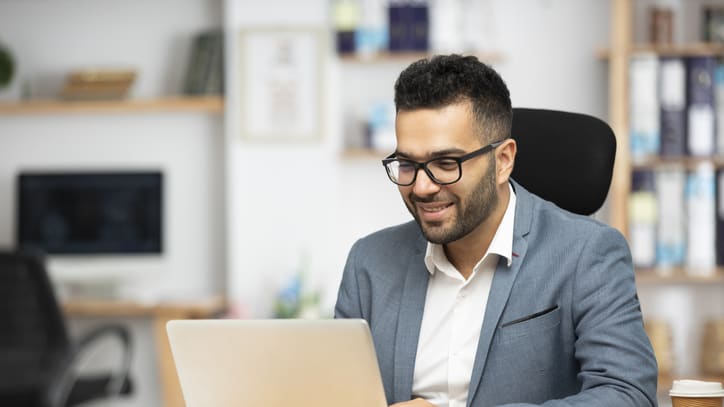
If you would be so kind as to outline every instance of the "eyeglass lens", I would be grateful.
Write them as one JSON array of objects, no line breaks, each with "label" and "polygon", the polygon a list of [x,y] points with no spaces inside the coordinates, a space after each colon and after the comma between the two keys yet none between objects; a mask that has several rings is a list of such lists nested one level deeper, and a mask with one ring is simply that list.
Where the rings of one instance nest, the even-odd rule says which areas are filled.
[{"label": "eyeglass lens", "polygon": [[[427,174],[436,182],[442,184],[455,182],[461,177],[460,164],[455,160],[447,158],[439,158],[426,162],[423,166]],[[402,159],[389,161],[387,165],[387,170],[393,182],[403,185],[408,185],[413,183],[417,175],[418,169],[414,162]]]}]

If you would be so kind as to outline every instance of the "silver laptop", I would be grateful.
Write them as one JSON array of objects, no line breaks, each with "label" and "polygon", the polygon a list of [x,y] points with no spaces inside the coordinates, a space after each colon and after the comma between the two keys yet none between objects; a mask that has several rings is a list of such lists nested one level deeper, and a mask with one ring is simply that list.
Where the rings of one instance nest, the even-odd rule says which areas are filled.
[{"label": "silver laptop", "polygon": [[327,407],[387,407],[386,400],[371,336],[365,320],[278,320],[174,320],[167,323],[167,331],[183,394],[187,407],[229,407],[233,406],[274,407],[304,406]]}]

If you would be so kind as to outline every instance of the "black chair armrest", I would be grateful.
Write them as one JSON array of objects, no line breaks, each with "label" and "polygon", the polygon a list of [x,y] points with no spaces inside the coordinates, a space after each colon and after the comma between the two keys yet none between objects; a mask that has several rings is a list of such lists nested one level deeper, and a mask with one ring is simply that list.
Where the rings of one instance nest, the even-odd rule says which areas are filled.
[{"label": "black chair armrest", "polygon": [[97,342],[107,337],[114,337],[118,339],[122,346],[121,362],[119,367],[111,374],[103,393],[95,396],[109,397],[122,394],[124,390],[128,389],[130,381],[130,367],[132,359],[132,345],[130,333],[125,326],[112,324],[100,326],[84,334],[77,342],[69,358],[51,386],[51,394],[50,401],[52,406],[64,407],[69,399],[72,391],[78,380],[74,370],[81,357],[87,348]]}]

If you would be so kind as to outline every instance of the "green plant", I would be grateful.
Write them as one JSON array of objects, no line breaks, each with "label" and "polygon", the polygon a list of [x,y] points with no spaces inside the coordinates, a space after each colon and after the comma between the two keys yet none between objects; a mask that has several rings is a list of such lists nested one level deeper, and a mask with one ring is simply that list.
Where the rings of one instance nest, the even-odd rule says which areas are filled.
[{"label": "green plant", "polygon": [[15,64],[9,49],[1,45],[0,46],[0,88],[6,87],[12,80],[14,74],[15,68]]}]

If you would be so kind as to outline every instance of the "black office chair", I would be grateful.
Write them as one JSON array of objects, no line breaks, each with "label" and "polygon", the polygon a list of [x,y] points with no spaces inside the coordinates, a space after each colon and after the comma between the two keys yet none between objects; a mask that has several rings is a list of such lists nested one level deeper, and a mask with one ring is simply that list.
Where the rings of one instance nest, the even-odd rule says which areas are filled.
[{"label": "black office chair", "polygon": [[[69,336],[61,309],[57,301],[43,262],[43,257],[37,254],[9,252],[0,252],[0,407],[62,407],[76,405],[87,401],[131,394],[129,371],[131,359],[131,341],[129,333],[125,327],[117,325],[105,325],[93,330],[74,343]],[[122,345],[121,365],[115,373],[98,373],[91,376],[78,376],[77,363],[87,348],[103,338],[116,338]]]},{"label": "black office chair", "polygon": [[512,178],[530,191],[543,198],[553,202],[562,208],[578,214],[591,215],[599,209],[605,201],[611,181],[616,149],[616,141],[614,133],[607,123],[595,117],[583,114],[560,111],[522,108],[513,108],[512,138],[516,140],[518,149]]}]

